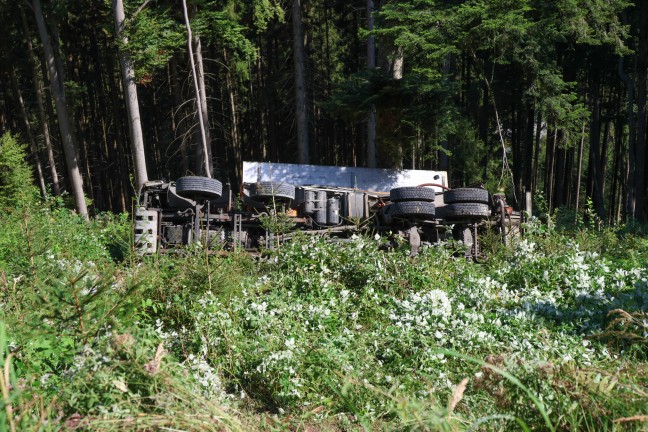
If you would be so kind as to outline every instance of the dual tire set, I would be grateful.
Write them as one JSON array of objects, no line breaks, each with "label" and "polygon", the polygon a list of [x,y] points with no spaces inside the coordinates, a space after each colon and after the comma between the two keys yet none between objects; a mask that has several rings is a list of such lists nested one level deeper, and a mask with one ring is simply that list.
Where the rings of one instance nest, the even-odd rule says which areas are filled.
[{"label": "dual tire set", "polygon": [[[385,210],[393,217],[424,219],[434,219],[437,215],[434,203],[436,194],[434,189],[425,187],[401,187],[390,190],[390,199],[393,203]],[[489,195],[488,190],[476,188],[459,188],[444,192],[444,201],[447,205],[439,210],[443,219],[454,220],[469,218],[485,218],[491,215]]]},{"label": "dual tire set", "polygon": [[[391,189],[390,194],[391,205],[386,208],[390,216],[400,218],[429,219],[435,219],[437,215],[434,202],[436,194],[434,189],[426,187],[400,187]],[[444,219],[453,220],[468,218],[484,218],[490,216],[489,195],[488,190],[477,188],[458,188],[444,192],[444,200],[446,204],[442,211]],[[215,179],[196,176],[186,176],[179,178],[176,182],[176,192],[183,197],[198,200],[209,200],[219,198],[222,194],[222,183]],[[250,198],[262,202],[267,202],[272,200],[285,201],[295,200],[295,186],[290,184],[266,181],[256,183],[250,194]]]},{"label": "dual tire set", "polygon": [[[198,200],[209,200],[219,198],[222,194],[223,188],[221,182],[212,178],[196,176],[186,176],[179,178],[176,182],[176,190],[177,194],[183,197]],[[267,202],[274,199],[280,201],[286,201],[295,199],[295,189],[294,185],[276,182],[257,182],[250,193],[250,197],[261,202]]]}]

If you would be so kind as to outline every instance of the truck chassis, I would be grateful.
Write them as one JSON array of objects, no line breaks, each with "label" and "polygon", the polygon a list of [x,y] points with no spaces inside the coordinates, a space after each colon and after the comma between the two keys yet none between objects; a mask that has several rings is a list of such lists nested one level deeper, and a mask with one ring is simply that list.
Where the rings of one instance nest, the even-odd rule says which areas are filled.
[{"label": "truck chassis", "polygon": [[411,254],[415,256],[422,245],[433,245],[452,239],[465,243],[466,256],[477,260],[481,259],[480,237],[485,231],[494,229],[504,242],[519,230],[521,215],[507,206],[504,195],[492,195],[483,188],[448,188],[446,172],[426,171],[403,171],[302,165],[249,163],[244,164],[244,178],[237,198],[230,188],[211,178],[189,176],[180,178],[174,182],[148,181],[139,192],[134,219],[135,249],[141,255],[182,251],[188,245],[198,243],[220,253],[237,250],[243,250],[254,253],[264,249],[272,249],[294,237],[296,233],[325,236],[341,241],[361,232],[403,238],[410,242]]}]

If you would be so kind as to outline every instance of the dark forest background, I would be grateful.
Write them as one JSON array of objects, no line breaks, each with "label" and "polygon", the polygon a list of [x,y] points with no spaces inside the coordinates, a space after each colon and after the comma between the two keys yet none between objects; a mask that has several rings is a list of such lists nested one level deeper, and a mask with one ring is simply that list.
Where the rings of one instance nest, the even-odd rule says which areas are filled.
[{"label": "dark forest background", "polygon": [[[505,191],[514,204],[527,190],[543,198],[548,208],[590,209],[607,224],[646,219],[646,109],[648,66],[648,1],[597,0],[408,0],[216,0],[0,1],[1,32],[0,93],[0,130],[16,135],[26,146],[43,195],[70,193],[82,214],[85,194],[95,210],[128,211],[136,186],[149,179],[173,179],[187,174],[210,175],[232,185],[239,184],[242,160],[418,169],[448,170],[452,187],[481,184],[493,191]],[[136,114],[131,88],[137,90]]]}]

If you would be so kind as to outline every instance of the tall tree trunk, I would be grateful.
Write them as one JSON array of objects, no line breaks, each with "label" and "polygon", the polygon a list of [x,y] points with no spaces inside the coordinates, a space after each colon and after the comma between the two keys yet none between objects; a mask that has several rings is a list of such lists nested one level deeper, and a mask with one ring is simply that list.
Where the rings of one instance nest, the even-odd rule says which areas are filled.
[{"label": "tall tree trunk", "polygon": [[542,125],[542,116],[541,112],[538,112],[536,121],[535,126],[534,149],[533,153],[532,172],[532,190],[535,191],[538,189],[539,180],[540,162],[540,148]]},{"label": "tall tree trunk", "polygon": [[[240,184],[242,177],[242,144],[240,138],[239,126],[235,90],[232,81],[231,68],[227,67],[225,72],[226,76],[226,87],[229,104],[230,116],[230,136],[232,151],[234,162],[233,176],[234,184]],[[228,60],[227,51],[223,48],[223,54],[226,65]]]},{"label": "tall tree trunk", "polygon": [[397,80],[401,80],[403,78],[404,68],[404,53],[402,47],[397,47],[394,53],[394,57],[391,64],[391,72],[393,79]]},{"label": "tall tree trunk", "polygon": [[626,183],[626,208],[627,218],[634,219],[635,215],[634,177],[635,173],[635,128],[634,99],[634,83],[631,78],[627,75],[624,69],[624,58],[620,57],[618,61],[618,72],[626,87],[627,101],[627,118],[629,134],[628,135],[628,159]]},{"label": "tall tree trunk", "polygon": [[43,46],[45,58],[48,67],[52,92],[54,96],[59,124],[68,171],[69,179],[72,192],[76,202],[76,209],[83,218],[88,219],[88,212],[83,189],[83,180],[79,168],[77,150],[74,138],[73,131],[66,104],[65,97],[65,90],[61,80],[55,63],[55,59],[42,11],[40,0],[33,0],[34,12]]},{"label": "tall tree trunk", "polygon": [[526,122],[523,147],[523,157],[524,161],[523,174],[523,187],[525,191],[530,192],[532,191],[533,176],[533,156],[534,134],[535,112],[532,104],[528,102],[526,112]]},{"label": "tall tree trunk", "polygon": [[636,200],[635,207],[635,217],[642,221],[646,221],[646,205],[645,201],[646,195],[646,126],[647,122],[646,115],[648,68],[648,2],[644,0],[638,3],[641,5],[640,18],[637,63],[637,131],[635,159],[635,183],[634,187]]},{"label": "tall tree trunk", "polygon": [[[623,142],[623,121],[619,118],[616,122],[615,126],[614,155],[612,169],[612,185],[611,190],[612,202],[609,213],[609,223],[614,224],[618,223],[617,208],[621,205],[622,201],[621,191],[620,191],[621,165]],[[620,105],[618,109],[617,113],[621,111]],[[619,105],[621,104],[621,98],[619,98]]]},{"label": "tall tree trunk", "polygon": [[603,138],[601,151],[599,172],[601,179],[601,190],[605,196],[606,182],[608,159],[610,135],[610,121],[606,119],[603,129]]},{"label": "tall tree trunk", "polygon": [[[634,82],[625,71],[625,59],[622,55],[618,60],[618,73],[626,88],[627,100],[627,118],[629,134],[628,137],[628,160],[626,182],[626,215],[628,219],[635,219],[635,195],[634,191],[635,167],[635,152],[636,144],[634,104]],[[624,24],[628,23],[625,13],[622,15]]]},{"label": "tall tree trunk", "polygon": [[128,117],[128,124],[131,141],[132,154],[136,187],[138,191],[148,179],[143,137],[134,69],[128,51],[128,40],[125,34],[125,14],[122,0],[113,0],[112,3],[113,8],[116,37],[121,45],[118,49]]},{"label": "tall tree trunk", "polygon": [[11,81],[15,99],[18,101],[25,128],[25,132],[29,142],[31,155],[33,156],[41,195],[43,199],[47,199],[47,191],[41,162],[37,146],[33,135],[30,121],[18,83],[14,67],[12,65],[10,69]]},{"label": "tall tree trunk", "polygon": [[269,160],[275,162],[280,162],[280,155],[278,142],[277,111],[274,107],[272,102],[276,100],[276,80],[275,73],[276,49],[274,37],[268,37],[267,40],[267,80],[266,91],[264,100],[265,104],[264,108],[267,113],[268,133]]},{"label": "tall tree trunk", "polygon": [[512,106],[511,120],[513,129],[511,136],[512,162],[512,178],[515,196],[523,197],[523,182],[524,162],[523,153],[525,124],[524,107],[520,95],[520,90],[517,86],[513,91],[514,99]]},{"label": "tall tree trunk", "polygon": [[601,113],[600,77],[598,73],[595,73],[592,81],[591,100],[591,111],[590,138],[590,151],[588,173],[588,195],[592,198],[596,213],[600,220],[604,220],[605,216],[603,197],[601,173],[600,174],[601,158],[601,147],[600,143],[601,133],[600,121]]},{"label": "tall tree trunk", "polygon": [[[370,168],[376,168],[376,108],[374,104],[371,104],[367,120],[367,166]],[[370,71],[376,68],[376,57],[375,36],[369,35],[367,42],[367,67]],[[374,4],[373,0],[367,0],[366,4],[367,12],[367,30],[371,32],[374,26],[374,18],[373,14],[374,10]]]},{"label": "tall tree trunk", "polygon": [[555,153],[558,130],[555,123],[550,127],[547,128],[546,150],[545,161],[545,193],[548,200],[548,208],[549,212],[552,212],[554,208],[554,202],[553,198],[555,171]]},{"label": "tall tree trunk", "polygon": [[564,138],[564,133],[562,129],[559,129],[557,135],[555,147],[554,162],[555,166],[554,170],[553,205],[554,208],[558,208],[565,204],[565,191],[567,159],[566,150],[561,144]]},{"label": "tall tree trunk", "polygon": [[306,81],[306,57],[304,45],[303,25],[301,5],[301,0],[293,0],[292,9],[293,49],[294,68],[295,78],[295,108],[297,128],[297,139],[298,161],[302,164],[308,164],[310,159],[308,116]]},{"label": "tall tree trunk", "polygon": [[584,122],[581,133],[581,138],[579,142],[578,158],[577,169],[577,176],[575,196],[574,205],[575,213],[578,214],[580,205],[580,195],[582,175],[582,170],[583,152],[585,137],[585,124]]},{"label": "tall tree trunk", "polygon": [[[175,56],[170,60],[169,73],[169,84],[172,90],[173,100],[173,108],[171,113],[172,130],[174,134],[174,138],[180,140],[179,148],[179,152],[181,156],[180,169],[181,176],[188,175],[190,167],[189,158],[189,153],[187,148],[188,134],[185,124],[186,111],[182,95],[182,86],[178,69],[178,64]],[[178,152],[171,152],[172,156]]]},{"label": "tall tree trunk", "polygon": [[208,166],[208,172],[213,174],[214,170],[213,162],[212,147],[208,110],[206,90],[204,67],[202,51],[202,46],[200,37],[194,36],[195,52],[197,71],[198,91],[199,95],[197,103],[202,119],[204,126],[205,140],[207,144],[206,147],[206,162]]},{"label": "tall tree trunk", "polygon": [[211,172],[209,158],[208,141],[207,143],[206,127],[199,104],[200,94],[198,79],[198,74],[196,69],[193,46],[193,36],[191,28],[187,9],[186,0],[182,0],[185,23],[187,32],[187,37],[188,51],[194,85],[195,104],[198,117],[200,133],[202,144],[204,169],[206,177],[211,177]]},{"label": "tall tree trunk", "polygon": [[41,124],[43,135],[52,181],[52,191],[55,196],[59,196],[61,194],[58,175],[50,133],[48,120],[44,105],[43,96],[41,86],[41,78],[38,69],[38,62],[34,53],[31,37],[24,9],[20,6],[20,11],[23,28],[27,43],[27,51],[32,69],[34,89],[38,108],[39,120]]},{"label": "tall tree trunk", "polygon": [[[116,162],[117,167],[116,172],[118,174],[111,179],[118,188],[119,192],[115,198],[114,208],[120,208],[122,212],[131,211],[129,204],[129,198],[133,192],[130,180],[130,170],[125,156],[126,150],[122,144],[127,140],[126,134],[123,129],[123,122],[113,122],[111,125],[112,132],[106,144],[107,150],[107,159]],[[120,88],[119,74],[114,73],[117,69],[112,56],[106,56],[106,70],[111,71],[107,78],[107,97],[109,98],[113,113],[118,112]],[[106,43],[105,36],[102,42]]]},{"label": "tall tree trunk", "polygon": [[111,182],[111,177],[108,173],[108,167],[111,162],[107,157],[107,119],[114,118],[111,106],[105,101],[105,87],[102,73],[105,69],[100,57],[101,53],[96,33],[92,32],[89,36],[89,41],[86,55],[93,60],[84,63],[88,68],[87,78],[88,84],[88,95],[90,111],[89,119],[93,152],[93,174],[96,191],[97,201],[103,204],[99,207],[103,210],[112,210],[111,194],[104,191],[112,191]]}]

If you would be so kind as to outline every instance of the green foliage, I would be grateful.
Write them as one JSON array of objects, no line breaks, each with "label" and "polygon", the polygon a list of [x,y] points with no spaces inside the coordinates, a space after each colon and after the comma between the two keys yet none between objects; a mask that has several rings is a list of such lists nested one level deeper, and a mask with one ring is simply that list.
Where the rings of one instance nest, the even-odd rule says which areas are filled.
[{"label": "green foliage", "polygon": [[0,214],[12,211],[16,207],[35,202],[38,196],[38,192],[33,180],[32,170],[26,160],[27,154],[26,146],[18,142],[17,139],[8,133],[6,133],[0,137]]},{"label": "green foliage", "polygon": [[27,204],[9,213],[0,215],[0,222],[4,228],[0,234],[0,269],[12,275],[32,274],[40,267],[40,263],[61,259],[70,262],[95,262],[100,265],[114,260],[118,261],[130,256],[130,226],[127,215],[102,214],[88,222],[65,206],[61,198],[54,198],[42,204]]},{"label": "green foliage", "polygon": [[[192,21],[192,31],[214,47],[220,52],[225,51],[230,63],[226,66],[234,68],[237,76],[245,80],[249,79],[250,64],[257,59],[258,49],[254,41],[255,34],[266,30],[270,21],[283,21],[284,13],[280,4],[275,0],[265,0],[252,2],[232,0],[224,1],[202,0],[197,3],[197,12]],[[251,21],[252,26],[245,24]],[[251,17],[250,21],[245,19]]]},{"label": "green foliage", "polygon": [[187,44],[183,25],[175,20],[170,10],[157,7],[142,9],[134,18],[130,19],[127,12],[127,19],[126,32],[128,39],[128,46],[120,48],[127,49],[134,64],[137,80],[142,84],[148,84],[152,79],[154,74],[164,68],[175,53]]},{"label": "green foliage", "polygon": [[293,220],[287,215],[285,211],[273,211],[268,214],[264,214],[260,215],[259,219],[262,227],[269,233],[278,235],[287,234],[291,229],[294,225]]},{"label": "green foliage", "polygon": [[[420,82],[422,77],[451,93],[451,98],[445,98],[447,105],[455,105],[455,115],[441,118],[440,112],[422,124],[424,131],[433,135],[447,124],[453,129],[465,129],[465,122],[471,122],[473,130],[480,126],[486,152],[512,143],[499,143],[499,136],[484,136],[483,111],[498,111],[500,125],[491,123],[489,127],[513,128],[515,120],[508,117],[509,92],[512,86],[522,91],[524,101],[529,103],[563,133],[559,147],[568,148],[581,140],[584,127],[590,114],[582,99],[582,90],[575,84],[577,67],[561,57],[566,50],[578,51],[581,56],[606,56],[623,49],[623,42],[627,37],[626,30],[619,20],[619,15],[629,4],[624,1],[607,2],[570,0],[555,2],[497,0],[493,1],[475,0],[463,2],[425,0],[414,2],[388,2],[376,13],[377,19],[375,34],[387,50],[402,49],[411,74]],[[451,145],[451,161],[464,162],[456,150],[471,144],[469,140]],[[480,177],[479,168],[453,167],[454,174]],[[408,109],[414,111],[413,105],[429,103],[423,97],[408,100]],[[488,182],[492,177],[486,169],[484,181]]]},{"label": "green foliage", "polygon": [[[462,430],[472,427],[575,430],[585,426],[597,431],[610,426],[615,419],[642,415],[645,399],[640,387],[645,375],[645,314],[648,307],[648,241],[641,237],[585,224],[576,230],[544,226],[534,221],[525,228],[526,238],[513,240],[509,248],[495,247],[488,261],[480,266],[457,254],[451,245],[425,248],[413,259],[407,246],[394,239],[354,237],[346,240],[303,235],[258,259],[235,253],[224,257],[206,256],[203,249],[173,255],[146,257],[134,265],[114,263],[105,249],[95,248],[122,232],[120,220],[105,220],[89,225],[83,235],[92,237],[86,244],[70,238],[68,232],[82,229],[72,218],[57,237],[48,237],[50,255],[30,255],[27,249],[0,278],[6,337],[0,328],[0,343],[5,357],[12,352],[13,380],[27,384],[13,396],[26,425],[35,426],[55,412],[63,413],[62,419],[93,430],[171,428],[197,430],[214,421],[226,430],[313,425],[335,428],[381,427],[386,430]],[[61,224],[67,209],[41,208],[51,225]],[[27,225],[31,233],[42,232],[39,213],[31,210]],[[278,414],[275,420],[254,413],[259,411]],[[390,251],[381,250],[385,241],[398,245]],[[74,248],[76,256],[64,254],[63,248]]]}]

